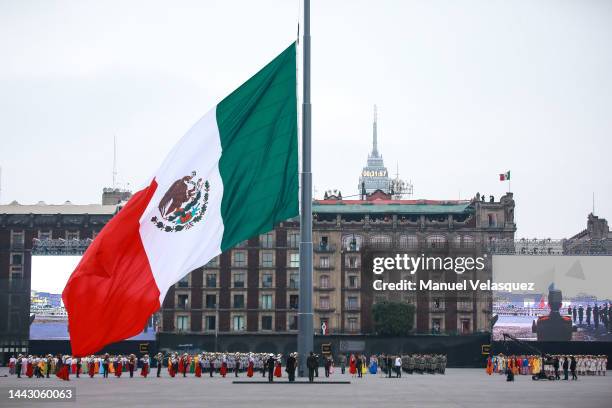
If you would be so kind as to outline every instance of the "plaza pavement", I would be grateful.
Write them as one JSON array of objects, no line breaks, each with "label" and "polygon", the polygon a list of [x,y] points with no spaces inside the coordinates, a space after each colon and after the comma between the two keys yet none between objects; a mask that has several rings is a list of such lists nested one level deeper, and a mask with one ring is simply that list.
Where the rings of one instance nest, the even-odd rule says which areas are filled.
[{"label": "plaza pavement", "polygon": [[[448,369],[446,375],[405,375],[401,378],[385,378],[368,374],[362,379],[334,373],[330,380],[350,380],[352,384],[293,384],[289,385],[249,384],[233,384],[234,377],[221,378],[218,374],[212,379],[207,376],[197,378],[193,376],[170,378],[164,369],[162,378],[147,378],[123,376],[119,378],[83,377],[77,379],[72,376],[70,382],[64,382],[56,378],[44,379],[7,377],[8,369],[3,367],[0,371],[0,407],[28,407],[32,406],[105,408],[110,407],[213,407],[217,408],[250,407],[288,407],[292,408],[309,407],[376,407],[411,407],[494,408],[567,407],[583,408],[612,406],[612,371],[606,376],[580,377],[580,381],[532,381],[530,376],[517,376],[515,383],[508,383],[502,375],[487,376],[484,369]],[[8,399],[8,390],[18,387],[76,387],[76,402],[38,402]],[[253,381],[263,381],[261,375],[253,377]],[[279,381],[287,382],[286,376]],[[247,376],[241,375],[243,381]]]}]

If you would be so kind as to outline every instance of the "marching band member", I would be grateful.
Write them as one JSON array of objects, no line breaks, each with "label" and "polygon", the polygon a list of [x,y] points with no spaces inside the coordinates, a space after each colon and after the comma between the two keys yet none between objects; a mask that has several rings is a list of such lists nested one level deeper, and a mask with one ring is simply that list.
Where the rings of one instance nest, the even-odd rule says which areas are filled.
[{"label": "marching band member", "polygon": [[142,368],[140,374],[145,378],[147,378],[147,376],[149,373],[150,359],[148,354],[146,354],[142,357],[141,362],[142,360]]}]

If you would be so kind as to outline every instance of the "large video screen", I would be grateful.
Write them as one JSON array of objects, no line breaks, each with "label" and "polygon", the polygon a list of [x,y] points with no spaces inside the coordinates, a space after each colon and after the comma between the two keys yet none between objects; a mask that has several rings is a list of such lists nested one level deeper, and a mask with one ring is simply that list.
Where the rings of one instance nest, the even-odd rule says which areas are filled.
[{"label": "large video screen", "polygon": [[[81,256],[32,256],[31,279],[31,291],[30,314],[34,318],[30,326],[30,340],[69,340],[68,323],[68,318],[61,298],[61,294],[71,274],[80,261]],[[151,319],[151,324],[140,334],[131,338],[131,340],[154,340],[155,334],[153,319]]]},{"label": "large video screen", "polygon": [[493,282],[498,284],[493,293],[493,339],[499,341],[505,332],[522,340],[559,341],[612,341],[612,256],[496,256],[492,259]]}]

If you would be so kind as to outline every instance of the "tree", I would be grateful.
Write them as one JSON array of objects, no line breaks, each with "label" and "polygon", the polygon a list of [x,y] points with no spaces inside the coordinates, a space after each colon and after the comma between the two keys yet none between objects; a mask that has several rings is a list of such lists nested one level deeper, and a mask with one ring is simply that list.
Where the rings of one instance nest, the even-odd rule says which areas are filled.
[{"label": "tree", "polygon": [[399,336],[406,335],[412,330],[414,323],[414,315],[415,309],[414,305],[400,302],[385,301],[374,304],[372,310],[375,330],[379,335],[394,336]]}]

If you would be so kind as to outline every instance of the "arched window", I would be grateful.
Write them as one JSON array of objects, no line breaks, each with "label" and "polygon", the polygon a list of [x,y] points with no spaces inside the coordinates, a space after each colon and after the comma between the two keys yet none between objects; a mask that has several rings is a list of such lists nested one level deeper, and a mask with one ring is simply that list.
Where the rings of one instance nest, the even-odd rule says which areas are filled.
[{"label": "arched window", "polygon": [[418,244],[418,240],[416,236],[417,235],[401,235],[399,239],[399,247],[403,249],[413,249],[417,248]]},{"label": "arched window", "polygon": [[384,235],[375,235],[370,237],[370,243],[372,247],[377,248],[390,248],[391,246],[392,241],[390,236]]},{"label": "arched window", "polygon": [[342,247],[344,250],[351,251],[359,251],[361,247],[363,238],[359,235],[353,234],[349,235],[347,235],[343,236],[342,241]]},{"label": "arched window", "polygon": [[438,234],[434,234],[427,237],[427,241],[426,239],[428,249],[429,248],[442,248],[446,246],[447,242],[446,236]]},{"label": "arched window", "polygon": [[465,248],[474,248],[475,246],[475,242],[474,238],[470,235],[465,235],[462,237],[463,241],[462,247]]}]

